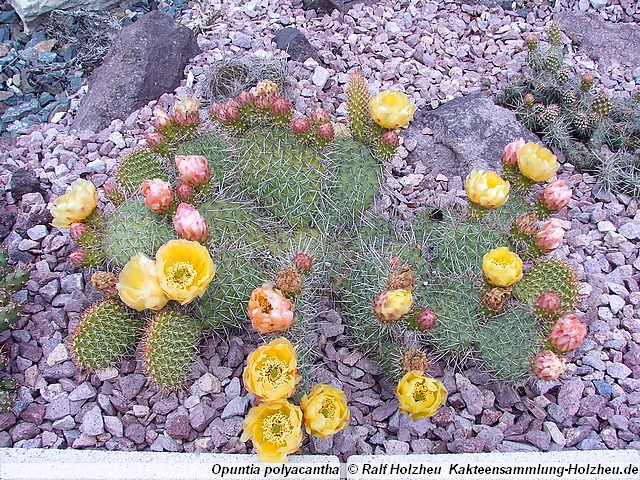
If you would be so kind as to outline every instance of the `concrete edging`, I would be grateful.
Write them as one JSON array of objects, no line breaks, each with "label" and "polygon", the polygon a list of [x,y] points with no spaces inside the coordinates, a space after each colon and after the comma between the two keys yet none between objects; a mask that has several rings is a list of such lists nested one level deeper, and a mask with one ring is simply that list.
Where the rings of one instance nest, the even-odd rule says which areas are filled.
[{"label": "concrete edging", "polygon": [[[351,456],[346,465],[341,465],[337,457],[328,455],[291,455],[285,466],[263,464],[256,455],[197,453],[117,452],[98,450],[15,449],[0,448],[0,479],[6,480],[172,480],[285,478],[290,479],[335,479],[346,478],[352,480],[401,479],[429,478],[429,480],[448,479],[524,479],[541,480],[549,478],[604,480],[628,480],[640,478],[640,451],[628,450],[565,451],[561,452],[457,454],[392,456],[388,455]],[[529,470],[528,474],[505,474],[505,467],[564,468],[561,476],[557,470],[550,474],[540,470]],[[620,474],[607,474],[605,468],[621,468]],[[485,468],[498,469],[488,473]]]}]

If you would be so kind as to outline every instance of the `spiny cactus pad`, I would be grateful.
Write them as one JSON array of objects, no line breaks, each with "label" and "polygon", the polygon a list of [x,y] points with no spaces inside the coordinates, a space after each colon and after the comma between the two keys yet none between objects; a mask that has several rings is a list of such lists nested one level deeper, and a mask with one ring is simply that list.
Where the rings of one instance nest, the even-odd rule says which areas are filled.
[{"label": "spiny cactus pad", "polygon": [[170,169],[168,164],[149,149],[141,148],[132,151],[119,162],[117,169],[117,179],[124,191],[129,195],[140,192],[141,184],[144,180],[158,178],[166,181],[175,178],[175,169]]},{"label": "spiny cactus pad", "polygon": [[70,344],[73,357],[81,367],[91,369],[99,369],[115,365],[131,346],[141,332],[143,324],[142,320],[125,307],[122,303],[114,300],[106,300],[87,308],[72,334]]},{"label": "spiny cactus pad", "polygon": [[135,197],[128,200],[115,210],[107,221],[103,241],[103,252],[116,266],[121,267],[125,265],[134,254],[141,253],[153,258],[157,250],[161,245],[177,236],[167,219],[150,211],[139,197]]},{"label": "spiny cactus pad", "polygon": [[142,342],[143,348],[143,368],[152,381],[163,388],[172,389],[183,386],[192,367],[201,330],[201,325],[194,319],[178,311],[164,310],[154,315],[147,324]]},{"label": "spiny cactus pad", "polygon": [[571,266],[562,260],[550,259],[539,263],[514,286],[513,295],[518,299],[529,304],[533,304],[541,293],[547,291],[551,291],[557,294],[561,301],[561,311],[570,311],[575,309],[579,296],[577,282],[575,274]]}]

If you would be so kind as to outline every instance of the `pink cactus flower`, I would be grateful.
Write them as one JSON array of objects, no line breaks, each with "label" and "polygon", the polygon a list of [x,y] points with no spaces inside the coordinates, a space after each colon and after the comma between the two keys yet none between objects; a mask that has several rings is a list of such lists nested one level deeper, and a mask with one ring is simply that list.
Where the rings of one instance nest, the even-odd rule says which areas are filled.
[{"label": "pink cactus flower", "polygon": [[553,212],[556,212],[568,205],[572,197],[572,190],[568,187],[566,185],[563,180],[557,180],[547,185],[544,190],[540,199],[540,203],[549,210]]},{"label": "pink cactus flower", "polygon": [[536,234],[535,240],[536,244],[542,252],[548,253],[558,248],[562,244],[565,232],[560,223],[557,219],[552,219],[545,221]]},{"label": "pink cactus flower", "polygon": [[195,186],[205,185],[211,177],[211,171],[207,160],[204,156],[190,155],[177,155],[175,158],[176,165],[181,176],[181,180]]},{"label": "pink cactus flower", "polygon": [[154,179],[152,180],[146,180],[142,182],[141,187],[145,205],[153,212],[159,214],[167,211],[170,207],[174,199],[174,197],[171,184],[160,179]]},{"label": "pink cactus flower", "polygon": [[330,121],[330,117],[329,115],[324,108],[320,107],[316,107],[318,108],[315,108],[311,115],[311,121],[315,123],[320,125],[321,124],[329,123]]},{"label": "pink cactus flower", "polygon": [[273,100],[271,107],[274,114],[282,116],[287,115],[291,112],[291,102],[287,99],[282,97],[278,97]]},{"label": "pink cactus flower", "polygon": [[305,273],[309,272],[311,270],[313,263],[313,259],[306,253],[301,252],[296,254],[293,258],[293,263],[298,270]]},{"label": "pink cactus flower", "polygon": [[254,102],[254,97],[250,92],[246,91],[242,91],[236,98],[236,103],[237,101],[238,106],[242,107],[245,106],[250,105]]},{"label": "pink cactus flower", "polygon": [[332,124],[330,123],[325,123],[318,126],[317,131],[318,135],[321,139],[329,141],[333,139],[334,137],[334,129]]},{"label": "pink cactus flower", "polygon": [[550,343],[560,352],[565,353],[573,350],[580,346],[586,337],[587,331],[586,325],[582,323],[577,315],[572,312],[567,312],[562,314],[550,330],[549,339]]},{"label": "pink cactus flower", "polygon": [[185,183],[180,183],[176,189],[176,193],[178,197],[181,201],[186,201],[193,197],[195,191],[192,185]]},{"label": "pink cactus flower", "polygon": [[526,142],[523,138],[519,138],[505,146],[503,153],[502,159],[502,163],[506,165],[516,166],[518,163],[517,152],[524,146]]},{"label": "pink cactus flower", "polygon": [[538,308],[542,311],[546,313],[554,313],[559,309],[561,305],[561,301],[558,295],[551,291],[545,291],[538,296],[536,302]]},{"label": "pink cactus flower", "polygon": [[204,217],[200,214],[196,208],[186,203],[180,203],[173,218],[173,222],[175,230],[183,239],[193,241],[204,242],[209,235],[209,227]]},{"label": "pink cactus flower", "polygon": [[397,147],[399,144],[399,138],[398,134],[394,131],[392,130],[388,130],[381,135],[381,139],[383,143],[391,147]]}]

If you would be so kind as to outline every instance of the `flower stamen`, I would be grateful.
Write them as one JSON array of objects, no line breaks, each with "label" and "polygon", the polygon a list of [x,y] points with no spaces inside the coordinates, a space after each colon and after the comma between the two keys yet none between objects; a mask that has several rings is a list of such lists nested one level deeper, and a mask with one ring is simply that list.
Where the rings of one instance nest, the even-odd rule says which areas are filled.
[{"label": "flower stamen", "polygon": [[283,384],[290,382],[292,378],[292,373],[290,372],[288,364],[276,357],[272,357],[266,359],[258,368],[259,374],[261,381],[270,384],[274,387],[277,387]]},{"label": "flower stamen", "polygon": [[183,289],[191,286],[196,278],[197,272],[190,262],[177,262],[169,266],[165,271],[167,281],[172,287]]},{"label": "flower stamen", "polygon": [[293,427],[290,420],[281,412],[278,412],[265,418],[262,423],[262,429],[265,440],[273,444],[278,446],[286,444],[288,438],[291,434],[293,430]]},{"label": "flower stamen", "polygon": [[335,403],[331,400],[331,399],[327,398],[322,401],[321,406],[320,412],[325,418],[329,418],[333,419],[335,415],[336,409]]}]

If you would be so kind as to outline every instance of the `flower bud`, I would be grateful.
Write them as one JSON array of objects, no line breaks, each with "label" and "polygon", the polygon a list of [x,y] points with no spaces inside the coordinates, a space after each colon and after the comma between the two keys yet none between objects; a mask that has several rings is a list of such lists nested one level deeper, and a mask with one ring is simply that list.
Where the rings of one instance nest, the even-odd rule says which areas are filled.
[{"label": "flower bud", "polygon": [[296,118],[292,123],[292,129],[293,133],[298,134],[302,134],[306,133],[310,130],[311,126],[310,121],[306,118]]},{"label": "flower bud", "polygon": [[156,132],[150,132],[146,134],[146,141],[148,146],[152,149],[158,148],[160,146],[164,144],[164,137],[162,133]]},{"label": "flower bud", "polygon": [[74,266],[79,266],[83,264],[85,260],[86,256],[86,252],[84,248],[78,248],[74,250],[69,254],[69,259]]},{"label": "flower bud", "polygon": [[218,103],[213,102],[210,106],[208,110],[209,116],[212,121],[219,120],[220,115],[222,114],[224,109],[223,106]]},{"label": "flower bud", "polygon": [[91,278],[91,282],[94,288],[98,291],[102,293],[106,298],[110,298],[117,297],[118,295],[117,285],[118,281],[118,277],[115,273],[109,272],[99,271],[92,274]]},{"label": "flower bud", "polygon": [[547,185],[544,190],[540,199],[540,203],[549,210],[553,212],[556,212],[567,206],[571,199],[572,195],[571,188],[567,187],[563,180],[557,180]]},{"label": "flower bud", "polygon": [[392,147],[397,147],[399,144],[399,137],[395,130],[388,130],[381,135],[381,139],[384,144],[389,146]]},{"label": "flower bud", "polygon": [[529,93],[524,96],[524,105],[527,107],[532,107],[535,102],[535,97],[530,93]]},{"label": "flower bud", "polygon": [[255,97],[259,97],[263,96],[268,97],[275,97],[278,93],[278,87],[276,83],[270,80],[262,80],[257,83],[256,87],[253,88],[251,92]]},{"label": "flower bud", "polygon": [[232,105],[225,107],[220,119],[220,120],[226,122],[234,122],[238,120],[241,114],[240,110],[236,105]]},{"label": "flower bud", "polygon": [[156,130],[161,132],[169,128],[173,125],[173,121],[166,110],[159,106],[156,106],[153,111],[154,122],[154,126]]},{"label": "flower bud", "polygon": [[538,296],[536,302],[536,306],[543,312],[551,314],[555,312],[559,309],[561,305],[561,301],[558,295],[551,291],[545,291]]},{"label": "flower bud", "polygon": [[572,312],[567,312],[562,314],[550,330],[549,339],[550,343],[560,352],[565,353],[573,350],[580,346],[586,337],[587,331],[586,325],[582,323],[577,315]]},{"label": "flower bud", "polygon": [[410,310],[413,304],[412,295],[410,291],[402,289],[390,290],[382,292],[374,301],[373,307],[374,311],[378,318],[383,323],[393,323],[402,319]]},{"label": "flower bud", "polygon": [[200,122],[199,115],[199,103],[197,99],[190,97],[189,97],[177,102],[174,107],[173,112],[174,117],[177,124],[183,126],[198,124]]},{"label": "flower bud", "polygon": [[581,83],[580,88],[581,90],[586,92],[590,90],[594,83],[595,79],[594,75],[592,73],[588,72],[584,74],[583,74],[581,78]]},{"label": "flower bud", "polygon": [[291,113],[291,102],[287,99],[282,97],[278,97],[273,100],[271,107],[274,114],[281,116],[287,115]]},{"label": "flower bud", "polygon": [[236,97],[236,101],[239,107],[242,107],[253,104],[254,97],[247,91],[243,91]]},{"label": "flower bud", "polygon": [[536,36],[532,33],[530,33],[525,37],[525,41],[529,50],[532,51],[536,49],[537,47],[537,40]]},{"label": "flower bud", "polygon": [[72,240],[77,241],[81,239],[86,233],[88,229],[87,224],[80,222],[75,222],[70,225],[69,233]]},{"label": "flower bud", "polygon": [[515,218],[514,225],[515,229],[520,232],[526,235],[530,236],[536,234],[536,227],[537,217],[535,212],[529,212]]},{"label": "flower bud", "polygon": [[327,141],[331,141],[334,137],[334,132],[333,125],[330,123],[325,123],[318,126],[317,129],[318,136],[322,139]]},{"label": "flower bud", "polygon": [[181,176],[181,180],[195,186],[205,185],[209,180],[211,176],[211,171],[207,160],[204,156],[190,155],[177,155],[175,158],[176,165]]},{"label": "flower bud", "polygon": [[182,182],[184,183],[180,183],[176,189],[176,193],[178,197],[181,201],[186,201],[192,198],[195,192],[195,191],[192,185]]},{"label": "flower bud", "polygon": [[557,219],[550,219],[543,224],[536,234],[535,242],[542,252],[548,253],[558,248],[562,244],[565,232],[560,223]]},{"label": "flower bud", "polygon": [[320,107],[316,107],[313,111],[310,117],[311,121],[318,124],[322,124],[329,123],[330,121],[330,117],[329,115],[324,108]]},{"label": "flower bud", "polygon": [[293,263],[296,268],[303,273],[308,273],[311,269],[313,264],[313,260],[310,256],[305,253],[300,252],[296,254],[293,258]]},{"label": "flower bud", "polygon": [[196,208],[186,203],[180,203],[173,218],[173,224],[176,231],[182,239],[193,241],[204,242],[209,235],[209,227],[204,217],[200,214]]},{"label": "flower bud", "polygon": [[285,294],[285,296],[290,297],[294,296],[301,291],[303,283],[303,279],[301,274],[296,268],[289,266],[278,272],[274,277],[274,287],[278,290]]},{"label": "flower bud", "polygon": [[437,316],[435,312],[432,308],[422,307],[419,312],[416,318],[416,322],[418,327],[421,331],[426,331],[432,329],[435,325],[437,320]]},{"label": "flower bud", "polygon": [[259,96],[254,99],[254,103],[257,108],[260,109],[264,110],[271,109],[273,104],[274,98],[275,97],[269,96]]},{"label": "flower bud", "polygon": [[519,138],[505,146],[502,157],[502,163],[506,165],[516,166],[518,163],[517,152],[524,146],[526,142],[523,138]]},{"label": "flower bud", "polygon": [[550,350],[546,350],[538,353],[534,358],[532,364],[532,368],[533,372],[540,380],[547,381],[557,380],[562,375],[566,369],[566,362],[564,358],[558,356]]},{"label": "flower bud", "polygon": [[155,179],[151,180],[146,180],[142,182],[141,187],[145,205],[153,212],[159,214],[168,210],[173,202],[174,197],[171,184],[160,179]]}]

